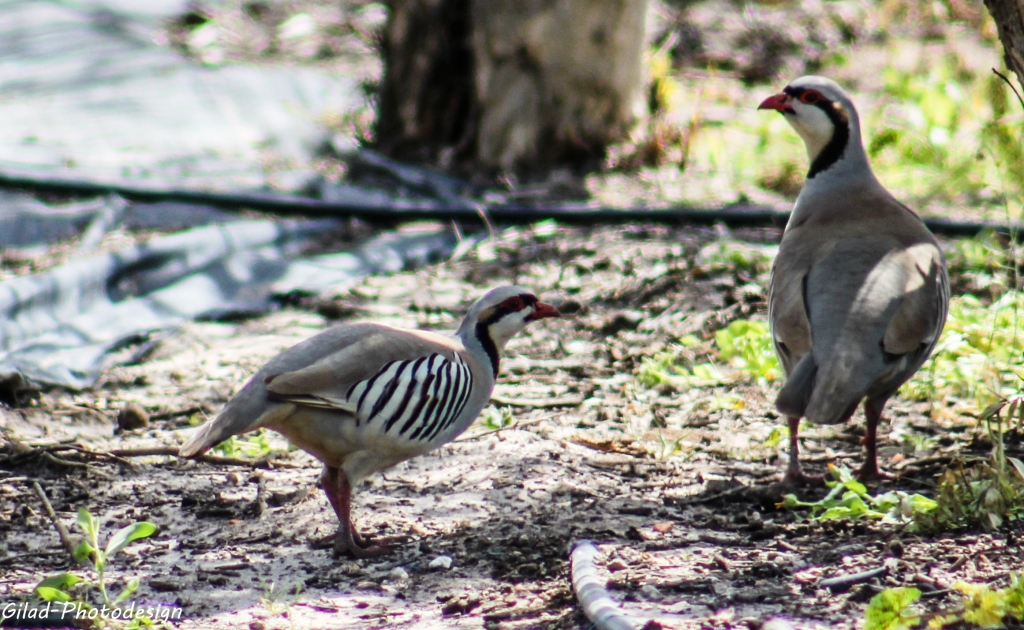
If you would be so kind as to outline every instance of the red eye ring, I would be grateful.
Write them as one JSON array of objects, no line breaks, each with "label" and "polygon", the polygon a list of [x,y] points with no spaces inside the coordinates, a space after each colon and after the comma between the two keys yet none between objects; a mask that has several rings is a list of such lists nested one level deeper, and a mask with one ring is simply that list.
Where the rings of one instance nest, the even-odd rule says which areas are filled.
[{"label": "red eye ring", "polygon": [[799,99],[802,103],[809,104],[814,104],[820,100],[820,94],[814,91],[807,91],[800,95]]}]

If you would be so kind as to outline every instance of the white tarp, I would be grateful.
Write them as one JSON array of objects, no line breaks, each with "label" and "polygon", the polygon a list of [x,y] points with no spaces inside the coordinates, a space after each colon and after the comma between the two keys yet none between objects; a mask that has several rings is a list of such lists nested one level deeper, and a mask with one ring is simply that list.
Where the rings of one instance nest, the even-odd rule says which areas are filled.
[{"label": "white tarp", "polygon": [[358,105],[362,97],[354,80],[313,69],[229,65],[206,68],[155,42],[165,21],[188,10],[188,0],[0,0],[0,171],[34,173],[108,183],[121,182],[152,188],[170,187],[226,191],[264,187],[267,180],[262,164],[273,163],[304,167],[325,136],[317,122],[326,114],[341,112]]}]

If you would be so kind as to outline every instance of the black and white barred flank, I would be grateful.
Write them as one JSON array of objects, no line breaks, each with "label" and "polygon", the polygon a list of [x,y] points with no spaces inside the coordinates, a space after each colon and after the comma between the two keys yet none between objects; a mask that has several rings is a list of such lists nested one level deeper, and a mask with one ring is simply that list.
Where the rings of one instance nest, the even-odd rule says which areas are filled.
[{"label": "black and white barred flank", "polygon": [[437,353],[413,360],[393,361],[387,364],[373,377],[356,383],[349,388],[346,397],[353,407],[357,425],[378,423],[383,426],[382,433],[400,436],[406,439],[429,442],[448,429],[465,408],[473,385],[473,377],[467,365],[458,354],[454,354],[454,362]]}]

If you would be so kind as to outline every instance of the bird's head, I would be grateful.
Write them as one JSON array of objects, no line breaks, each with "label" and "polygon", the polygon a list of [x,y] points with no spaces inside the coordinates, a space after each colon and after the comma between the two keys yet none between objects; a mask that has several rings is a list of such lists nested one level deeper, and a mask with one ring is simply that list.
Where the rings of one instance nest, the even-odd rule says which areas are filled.
[{"label": "bird's head", "polygon": [[500,349],[530,322],[540,319],[561,316],[560,312],[554,307],[539,301],[535,295],[524,288],[513,286],[503,286],[490,291],[476,301],[467,314],[459,331],[460,335],[473,331],[486,344],[483,333]]},{"label": "bird's head", "polygon": [[762,102],[757,109],[769,109],[779,111],[804,141],[811,164],[808,180],[845,157],[850,146],[860,148],[860,131],[858,114],[850,98],[838,84],[824,77],[810,75],[798,78],[785,87],[781,93],[769,97]]}]

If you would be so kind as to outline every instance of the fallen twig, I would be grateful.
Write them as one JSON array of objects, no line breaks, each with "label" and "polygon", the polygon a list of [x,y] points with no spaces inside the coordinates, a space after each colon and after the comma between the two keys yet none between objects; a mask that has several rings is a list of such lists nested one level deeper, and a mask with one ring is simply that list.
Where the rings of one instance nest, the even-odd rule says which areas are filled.
[{"label": "fallen twig", "polygon": [[961,454],[955,454],[951,455],[938,455],[906,460],[896,463],[893,468],[900,470],[913,466],[916,467],[930,465],[947,465],[951,463],[958,457],[964,459],[965,463],[969,461],[981,461],[986,458],[980,457],[972,457]]},{"label": "fallen twig", "polygon": [[464,437],[454,440],[454,442],[461,442],[478,440],[490,435],[496,434],[508,430],[517,430],[522,427],[528,426],[539,423],[542,419],[540,418],[523,421],[518,421],[513,424],[466,437]]},{"label": "fallen twig", "polygon": [[577,407],[583,404],[583,398],[555,398],[533,399],[508,398],[495,395],[491,395],[491,402],[501,405],[514,407],[527,408],[536,408],[540,409],[564,407]]},{"label": "fallen twig", "polygon": [[[127,458],[153,456],[167,456],[178,457],[178,447],[159,447],[128,449],[113,449],[109,451],[94,451],[77,445],[63,444],[34,447],[31,451],[19,453],[0,459],[0,467],[14,465],[35,457],[40,457],[55,464],[70,467],[84,467],[88,464],[61,459],[52,454],[56,452],[76,452],[83,455],[115,461],[131,467],[136,465]],[[256,460],[249,460],[208,455],[201,455],[191,459],[209,464],[261,468],[275,467],[282,468],[301,468],[301,465],[264,458]]]},{"label": "fallen twig", "polygon": [[30,483],[42,503],[53,525],[57,532],[61,542],[64,547],[74,560],[75,545],[71,540],[69,533],[64,525],[57,516],[45,492],[38,482],[34,480]]},{"label": "fallen twig", "polygon": [[692,498],[687,497],[675,498],[671,498],[671,504],[681,506],[715,502],[720,500],[727,499],[743,494],[750,491],[750,487],[744,485],[740,485],[714,494],[702,496],[696,496]]},{"label": "fallen twig", "polygon": [[597,573],[594,559],[598,552],[596,547],[590,540],[581,540],[574,544],[570,552],[572,586],[586,617],[593,623],[596,630],[636,630],[637,626],[618,606],[610,597]]},{"label": "fallen twig", "polygon": [[[189,459],[206,463],[221,465],[239,466],[255,468],[267,468],[271,467],[288,468],[301,468],[301,465],[268,458],[263,458],[256,460],[249,460],[209,455],[200,455]],[[154,447],[150,448],[126,449],[116,449],[108,452],[109,454],[120,457],[169,456],[178,457],[179,448],[174,447]]]},{"label": "fallen twig", "polygon": [[184,416],[188,416],[205,411],[203,407],[199,406],[194,406],[188,408],[176,410],[172,410],[156,413],[150,415],[150,420],[153,421],[165,420]]},{"label": "fallen twig", "polygon": [[854,574],[850,574],[821,580],[819,586],[827,588],[833,593],[844,591],[855,585],[866,582],[876,577],[883,575],[888,572],[888,568],[884,566]]},{"label": "fallen twig", "polygon": [[84,467],[88,465],[56,457],[53,453],[64,452],[77,452],[89,456],[114,460],[133,468],[133,463],[120,457],[112,452],[98,452],[73,444],[59,444],[40,446],[32,446],[29,450],[17,453],[0,460],[0,466],[14,465],[33,458],[38,457],[55,464],[68,467]]}]

